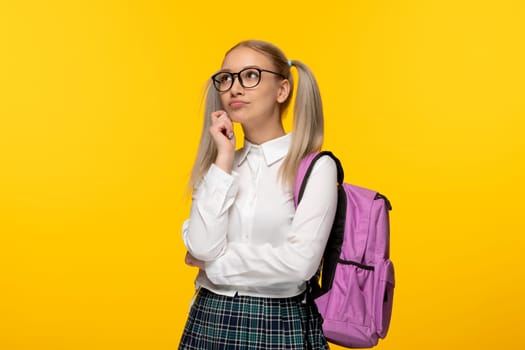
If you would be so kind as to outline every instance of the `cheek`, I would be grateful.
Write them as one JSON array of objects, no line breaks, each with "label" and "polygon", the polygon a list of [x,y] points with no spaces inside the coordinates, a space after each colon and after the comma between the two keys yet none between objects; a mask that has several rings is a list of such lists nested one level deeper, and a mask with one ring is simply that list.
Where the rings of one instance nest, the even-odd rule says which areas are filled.
[{"label": "cheek", "polygon": [[225,110],[228,108],[228,98],[226,93],[220,95],[221,107],[224,111]]},{"label": "cheek", "polygon": [[270,108],[274,105],[278,104],[278,92],[276,89],[272,88],[267,88],[269,89],[265,89],[265,91],[261,91],[260,100],[263,103],[268,107]]},{"label": "cheek", "polygon": [[267,101],[272,100],[276,100],[276,99],[278,95],[278,90],[276,86],[270,82],[266,82],[266,84],[260,84],[258,87],[257,91],[254,90],[254,95],[256,95],[256,98],[262,100]]}]

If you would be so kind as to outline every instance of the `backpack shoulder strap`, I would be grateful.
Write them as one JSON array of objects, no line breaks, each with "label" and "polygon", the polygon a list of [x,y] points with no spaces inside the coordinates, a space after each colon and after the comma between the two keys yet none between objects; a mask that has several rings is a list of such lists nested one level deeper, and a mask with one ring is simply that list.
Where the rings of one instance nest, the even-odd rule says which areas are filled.
[{"label": "backpack shoulder strap", "polygon": [[296,207],[297,207],[304,193],[308,179],[317,160],[323,156],[328,156],[332,158],[335,162],[337,167],[337,180],[338,184],[342,184],[344,180],[344,171],[340,161],[332,152],[329,151],[313,152],[307,156],[301,161],[296,178],[294,189],[294,202]]},{"label": "backpack shoulder strap", "polygon": [[[312,153],[304,158],[299,167],[294,188],[294,199],[295,207],[297,207],[303,195],[310,175],[317,160],[324,156],[329,156],[335,161],[337,169],[338,195],[338,202],[336,216],[330,234],[328,241],[323,254],[323,260],[317,272],[308,282],[308,287],[309,295],[314,299],[325,293],[331,288],[335,271],[335,267],[339,257],[343,240],[344,230],[344,215],[342,215],[346,210],[346,200],[344,190],[342,186],[344,178],[344,172],[341,164],[339,160],[332,152],[326,151]],[[320,281],[321,269],[322,271],[322,286],[321,288]]]}]

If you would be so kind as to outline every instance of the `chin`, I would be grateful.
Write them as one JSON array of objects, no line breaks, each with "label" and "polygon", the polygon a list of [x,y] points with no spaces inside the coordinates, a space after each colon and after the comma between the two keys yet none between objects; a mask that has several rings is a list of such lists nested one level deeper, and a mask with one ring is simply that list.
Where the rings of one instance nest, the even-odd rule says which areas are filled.
[{"label": "chin", "polygon": [[246,114],[246,112],[241,110],[232,110],[234,111],[227,112],[230,118],[233,122],[237,122],[240,123],[246,120],[246,118],[244,117]]}]

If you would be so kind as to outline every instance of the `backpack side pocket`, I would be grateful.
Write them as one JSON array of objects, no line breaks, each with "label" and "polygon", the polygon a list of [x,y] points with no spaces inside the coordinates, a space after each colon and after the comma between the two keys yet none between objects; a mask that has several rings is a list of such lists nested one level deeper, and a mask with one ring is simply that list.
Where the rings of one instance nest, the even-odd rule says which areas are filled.
[{"label": "backpack side pocket", "polygon": [[380,267],[380,271],[378,271],[378,282],[377,295],[374,297],[375,301],[374,311],[375,309],[375,324],[377,331],[377,333],[380,338],[384,338],[387,334],[390,323],[393,303],[395,280],[393,263],[387,258]]}]

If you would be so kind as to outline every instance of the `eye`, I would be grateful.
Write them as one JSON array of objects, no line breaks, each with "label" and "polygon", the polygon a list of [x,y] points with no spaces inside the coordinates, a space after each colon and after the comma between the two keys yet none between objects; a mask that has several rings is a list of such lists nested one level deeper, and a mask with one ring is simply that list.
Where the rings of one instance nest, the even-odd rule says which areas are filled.
[{"label": "eye", "polygon": [[224,84],[228,83],[232,80],[231,75],[230,73],[220,73],[216,75],[214,80],[220,84]]},{"label": "eye", "polygon": [[246,69],[241,73],[243,81],[256,81],[259,79],[260,75],[259,71],[255,69]]}]

